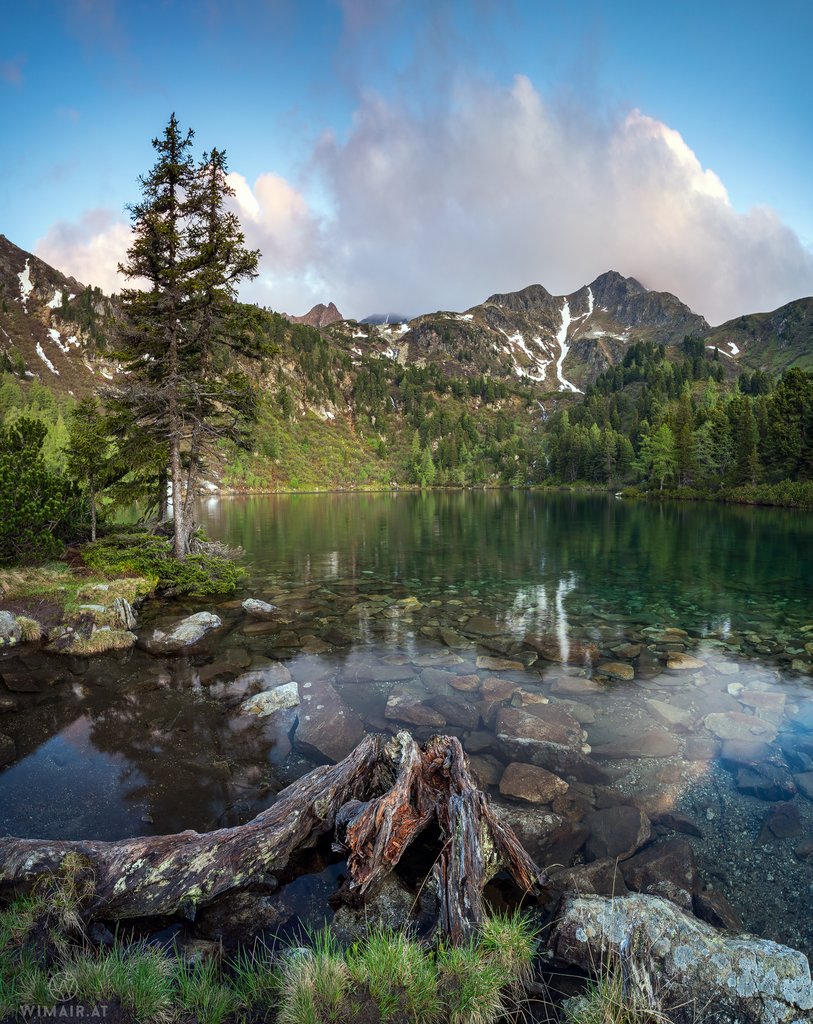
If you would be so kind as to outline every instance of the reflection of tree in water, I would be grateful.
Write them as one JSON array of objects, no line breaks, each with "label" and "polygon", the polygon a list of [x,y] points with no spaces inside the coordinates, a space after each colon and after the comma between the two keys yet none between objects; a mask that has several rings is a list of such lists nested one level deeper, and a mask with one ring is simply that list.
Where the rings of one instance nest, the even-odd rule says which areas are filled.
[{"label": "reflection of tree in water", "polygon": [[566,602],[575,614],[586,603],[621,614],[688,609],[697,625],[749,619],[755,606],[789,597],[804,601],[813,564],[813,527],[803,514],[780,510],[698,503],[636,502],[601,496],[544,495],[509,491],[486,491],[390,495],[302,495],[223,500],[204,510],[208,532],[244,546],[260,579],[273,575],[301,583],[338,575],[404,582],[413,587],[459,588],[461,595],[478,589],[480,598],[510,609],[520,588],[530,585],[557,586],[561,580],[578,580]]},{"label": "reflection of tree in water", "polygon": [[271,795],[264,786],[271,741],[253,721],[246,724],[214,702],[199,698],[175,679],[170,689],[132,691],[92,715],[91,739],[97,750],[125,757],[132,767],[124,772],[138,772],[147,781],[128,795],[128,799],[147,808],[153,819],[146,831],[156,833],[181,831],[186,828],[202,829],[241,823],[269,802]]}]

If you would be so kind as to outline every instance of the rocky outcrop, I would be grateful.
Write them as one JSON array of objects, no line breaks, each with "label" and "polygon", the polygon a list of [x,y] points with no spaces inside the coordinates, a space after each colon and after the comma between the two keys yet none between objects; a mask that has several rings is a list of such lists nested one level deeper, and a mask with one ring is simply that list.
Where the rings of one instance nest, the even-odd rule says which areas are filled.
[{"label": "rocky outcrop", "polygon": [[286,318],[292,323],[305,324],[319,329],[337,321],[345,319],[332,301],[326,305],[323,303],[319,303],[313,306],[306,314],[298,316],[286,314]]},{"label": "rocky outcrop", "polygon": [[623,969],[630,1000],[635,989],[651,992],[675,1024],[693,1024],[700,1019],[715,1024],[799,1024],[813,1020],[813,987],[808,961],[802,953],[770,941],[743,934],[735,935],[720,931],[680,910],[672,903],[655,896],[636,894],[613,899],[590,895],[565,897],[549,942],[558,961],[592,972],[598,967]]}]

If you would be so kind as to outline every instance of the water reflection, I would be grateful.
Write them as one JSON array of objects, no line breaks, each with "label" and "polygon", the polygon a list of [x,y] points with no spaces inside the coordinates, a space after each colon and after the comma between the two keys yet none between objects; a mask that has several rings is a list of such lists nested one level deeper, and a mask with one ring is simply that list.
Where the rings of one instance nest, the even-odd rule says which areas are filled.
[{"label": "water reflection", "polygon": [[[634,801],[655,820],[668,811],[690,817],[700,835],[689,836],[706,878],[725,891],[750,926],[801,946],[812,945],[809,869],[793,852],[798,839],[813,835],[813,806],[799,778],[813,771],[813,718],[809,713],[813,612],[809,583],[813,549],[810,517],[787,512],[694,505],[640,505],[612,500],[483,492],[415,495],[335,495],[206,500],[200,512],[209,535],[245,547],[251,566],[250,592],[280,606],[276,621],[254,622],[232,601],[217,609],[225,624],[209,648],[191,658],[155,659],[141,652],[58,667],[32,651],[20,655],[43,685],[34,694],[11,693],[19,707],[1,721],[18,746],[18,761],[0,774],[0,831],[26,835],[107,838],[240,823],[268,805],[278,791],[319,759],[313,747],[297,748],[296,715],[276,722],[241,715],[238,704],[251,692],[241,674],[282,662],[300,687],[321,686],[330,712],[343,705],[370,730],[395,730],[405,723],[423,737],[439,728],[459,736],[493,796],[508,761],[533,757],[500,732],[500,707],[525,731],[548,715],[548,727],[583,733],[571,794],[555,809],[512,803],[536,841],[542,816],[554,814],[574,843],[588,809]],[[780,798],[799,810],[799,836],[764,836],[765,812]],[[142,623],[171,619],[201,606],[150,607]],[[411,719],[392,713],[392,695],[412,706]],[[568,856],[582,859],[584,835]]]}]

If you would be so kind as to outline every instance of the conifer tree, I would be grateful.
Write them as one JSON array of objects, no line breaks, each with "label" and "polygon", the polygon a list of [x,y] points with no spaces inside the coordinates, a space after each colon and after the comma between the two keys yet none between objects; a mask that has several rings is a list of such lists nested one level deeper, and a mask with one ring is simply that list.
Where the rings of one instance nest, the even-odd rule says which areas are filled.
[{"label": "conifer tree", "polygon": [[97,497],[106,476],[111,439],[108,425],[101,412],[98,400],[94,397],[87,397],[82,399],[72,411],[65,454],[68,472],[71,477],[87,489],[91,521],[91,540],[96,541],[97,519]]},{"label": "conifer tree", "polygon": [[151,172],[139,179],[143,199],[130,208],[135,237],[120,270],[128,279],[145,286],[128,288],[121,293],[126,320],[121,339],[126,357],[127,383],[112,400],[121,421],[147,441],[152,453],[167,451],[174,526],[174,555],[181,560],[187,554],[192,531],[191,504],[205,462],[219,440],[240,438],[240,426],[254,411],[254,391],[233,357],[258,355],[249,327],[250,316],[235,303],[237,285],[245,278],[255,276],[259,253],[247,250],[236,216],[225,209],[231,190],[227,183],[225,154],[215,148],[196,166],[192,153],[193,131],[182,132],[174,113],[160,138],[152,140],[157,157]]}]

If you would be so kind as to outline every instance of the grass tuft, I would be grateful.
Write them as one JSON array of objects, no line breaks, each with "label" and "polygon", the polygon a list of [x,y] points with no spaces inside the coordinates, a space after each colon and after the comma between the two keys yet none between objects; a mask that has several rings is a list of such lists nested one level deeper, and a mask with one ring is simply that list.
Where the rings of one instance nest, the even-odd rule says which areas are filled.
[{"label": "grass tuft", "polygon": [[26,616],[17,616],[16,621],[21,630],[21,638],[22,642],[32,642],[40,640],[43,634],[43,629],[40,623],[34,619]]},{"label": "grass tuft", "polygon": [[336,1024],[345,1019],[345,1001],[351,987],[351,976],[344,958],[333,935],[325,928],[311,937],[311,949],[289,949],[282,966],[281,1002],[277,1024]]},{"label": "grass tuft", "polygon": [[482,956],[476,944],[474,942],[458,947],[440,947],[436,959],[445,992],[446,1018],[450,1024],[493,1024],[505,1015],[508,1003],[504,990],[515,980],[500,963]]},{"label": "grass tuft", "polygon": [[381,1022],[387,1022],[402,1009],[410,1020],[430,1022],[439,1019],[440,1011],[437,973],[433,963],[420,943],[403,932],[375,931],[361,942],[353,945],[346,955],[348,968],[353,981],[359,986],[366,986],[379,1011]]}]

